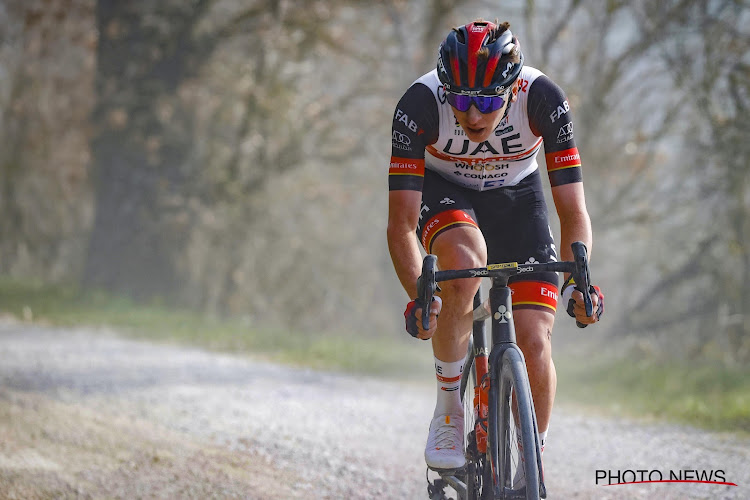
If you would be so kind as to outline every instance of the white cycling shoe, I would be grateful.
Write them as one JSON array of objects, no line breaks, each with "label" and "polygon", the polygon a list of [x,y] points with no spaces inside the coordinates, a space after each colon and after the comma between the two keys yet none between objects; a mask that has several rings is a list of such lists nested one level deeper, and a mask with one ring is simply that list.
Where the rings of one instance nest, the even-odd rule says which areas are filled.
[{"label": "white cycling shoe", "polygon": [[466,462],[463,449],[463,442],[464,420],[462,415],[438,415],[431,421],[425,452],[425,461],[430,469],[457,469],[463,467]]}]

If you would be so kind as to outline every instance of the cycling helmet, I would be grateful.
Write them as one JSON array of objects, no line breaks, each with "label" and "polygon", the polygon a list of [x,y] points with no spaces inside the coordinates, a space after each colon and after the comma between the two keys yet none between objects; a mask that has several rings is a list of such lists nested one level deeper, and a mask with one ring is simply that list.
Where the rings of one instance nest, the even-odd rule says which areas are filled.
[{"label": "cycling helmet", "polygon": [[500,95],[506,93],[518,77],[525,61],[517,38],[512,35],[508,22],[498,26],[493,23],[480,20],[453,29],[440,45],[437,67],[438,76],[446,91],[458,94],[473,95]]}]

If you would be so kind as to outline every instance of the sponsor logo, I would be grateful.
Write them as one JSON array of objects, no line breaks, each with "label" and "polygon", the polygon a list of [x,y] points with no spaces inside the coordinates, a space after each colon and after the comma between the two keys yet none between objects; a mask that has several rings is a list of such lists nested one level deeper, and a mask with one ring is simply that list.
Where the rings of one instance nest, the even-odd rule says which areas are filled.
[{"label": "sponsor logo", "polygon": [[[499,152],[487,141],[483,141],[477,145],[477,147],[469,154],[473,156],[474,155],[490,153],[495,155],[499,155]],[[443,150],[443,152],[454,155],[464,155],[468,153],[470,141],[464,138],[460,153],[457,151],[450,151],[453,144],[453,138],[447,140],[447,143]]]},{"label": "sponsor logo", "polygon": [[518,267],[518,264],[515,262],[511,262],[507,263],[493,264],[487,266],[488,271],[489,270],[510,269],[514,269]]},{"label": "sponsor logo", "polygon": [[419,166],[415,163],[409,162],[390,162],[390,169],[395,171],[406,170],[418,170]]},{"label": "sponsor logo", "polygon": [[574,161],[580,161],[580,154],[576,152],[576,153],[572,154],[568,154],[561,156],[555,156],[555,163],[564,163]]},{"label": "sponsor logo", "polygon": [[398,149],[407,151],[411,151],[411,146],[410,148],[411,140],[408,135],[399,132],[394,130],[392,133],[392,147]]},{"label": "sponsor logo", "polygon": [[557,143],[560,144],[569,141],[573,139],[573,123],[571,122],[562,126],[559,130],[557,137]]},{"label": "sponsor logo", "polygon": [[527,267],[520,267],[516,270],[520,273],[528,272],[532,272],[534,269],[533,267],[529,266]]},{"label": "sponsor logo", "polygon": [[556,292],[545,287],[541,287],[541,295],[544,297],[548,297],[554,299],[556,302],[558,299],[558,295]]},{"label": "sponsor logo", "polygon": [[495,136],[499,136],[513,131],[514,129],[512,125],[509,126],[504,128],[503,128],[495,130]]},{"label": "sponsor logo", "polygon": [[[505,69],[502,73],[503,78],[507,78],[508,73],[510,72],[513,67],[513,63],[509,62],[508,62]],[[499,87],[495,89],[499,94],[498,88],[502,88],[503,87]]]},{"label": "sponsor logo", "polygon": [[401,110],[397,108],[395,117],[396,121],[403,123],[408,129],[414,132],[418,132],[418,127],[416,123],[408,117],[408,115]]},{"label": "sponsor logo", "polygon": [[488,174],[482,173],[482,174],[454,172],[466,178],[475,179],[495,179],[507,177],[508,173],[504,172],[493,174]]},{"label": "sponsor logo", "polygon": [[571,148],[560,151],[545,154],[548,171],[571,167],[580,166],[581,162],[580,155],[577,148]]},{"label": "sponsor logo", "polygon": [[482,356],[489,356],[490,351],[489,347],[484,347],[476,348],[475,346],[474,351],[474,355],[475,357]]},{"label": "sponsor logo", "polygon": [[484,181],[483,188],[495,188],[499,187],[503,185],[505,181],[505,179],[495,179],[491,180]]},{"label": "sponsor logo", "polygon": [[507,309],[505,305],[499,305],[497,312],[493,316],[495,320],[499,320],[500,323],[507,323],[512,317],[512,312]]},{"label": "sponsor logo", "polygon": [[444,199],[439,202],[442,204],[447,205],[454,204],[455,202],[455,201],[447,197],[444,198]]},{"label": "sponsor logo", "polygon": [[475,33],[484,31],[487,28],[484,26],[473,25],[471,30],[472,32],[476,32]]},{"label": "sponsor logo", "polygon": [[442,56],[439,51],[438,63],[437,61],[437,63],[438,71],[441,73],[446,73],[445,67],[442,58]]},{"label": "sponsor logo", "polygon": [[421,209],[420,210],[420,214],[419,218],[420,220],[422,219],[424,214],[430,211],[429,207],[425,206],[427,205],[422,205]]},{"label": "sponsor logo", "polygon": [[412,143],[410,139],[407,135],[394,130],[392,133],[392,140],[403,144],[408,146]]},{"label": "sponsor logo", "polygon": [[421,241],[424,248],[427,249],[431,246],[431,241],[435,233],[441,229],[455,223],[469,223],[473,225],[476,225],[475,221],[466,213],[460,210],[447,210],[442,212],[430,219],[422,230]]},{"label": "sponsor logo", "polygon": [[510,165],[508,164],[498,164],[500,165],[493,164],[471,163],[456,162],[454,165],[458,169],[480,171],[485,171],[504,170],[509,169]]},{"label": "sponsor logo", "polygon": [[569,104],[566,99],[562,104],[557,106],[557,107],[550,115],[551,122],[553,123],[560,117],[567,113],[570,109]]},{"label": "sponsor logo", "polygon": [[424,232],[425,238],[423,238],[423,243],[427,242],[426,241],[426,237],[432,229],[440,223],[440,219],[436,218],[435,218],[424,228]]},{"label": "sponsor logo", "polygon": [[438,87],[437,92],[438,99],[441,104],[443,104],[447,101],[446,93],[445,89],[443,85],[442,85]]}]

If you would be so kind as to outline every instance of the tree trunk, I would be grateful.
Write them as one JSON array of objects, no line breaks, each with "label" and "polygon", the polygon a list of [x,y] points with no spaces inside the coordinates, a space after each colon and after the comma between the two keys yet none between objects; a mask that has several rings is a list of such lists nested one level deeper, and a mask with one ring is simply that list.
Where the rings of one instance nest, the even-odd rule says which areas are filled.
[{"label": "tree trunk", "polygon": [[191,117],[178,100],[177,89],[189,72],[191,64],[188,38],[197,13],[182,1],[138,2],[123,2],[116,0],[98,0],[97,19],[99,38],[96,84],[98,99],[93,118],[95,135],[92,144],[96,196],[95,216],[84,274],[84,285],[124,293],[139,298],[170,297],[182,284],[179,265],[190,225],[184,198],[188,196],[187,171],[192,135]]}]

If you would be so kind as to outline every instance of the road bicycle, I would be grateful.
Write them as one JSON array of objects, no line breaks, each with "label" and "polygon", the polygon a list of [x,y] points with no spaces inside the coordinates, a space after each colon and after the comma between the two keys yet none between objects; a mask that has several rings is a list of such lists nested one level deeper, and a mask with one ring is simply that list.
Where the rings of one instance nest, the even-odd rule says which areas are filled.
[{"label": "road bicycle", "polygon": [[[474,299],[474,326],[462,375],[460,388],[464,409],[465,434],[464,448],[467,464],[459,470],[439,471],[440,477],[430,482],[428,468],[428,493],[433,500],[449,499],[444,490],[447,485],[453,488],[461,500],[518,499],[535,500],[546,497],[536,416],[523,354],[516,343],[509,278],[516,275],[539,272],[562,272],[571,274],[578,290],[582,292],[587,316],[594,314],[589,292],[590,280],[586,245],[576,241],[572,246],[574,261],[522,264],[515,262],[489,265],[483,268],[437,271],[437,256],[426,255],[418,285],[418,303],[429,304],[438,288],[437,283],[450,280],[482,277],[492,279],[488,303],[482,301],[481,287]],[[491,344],[486,343],[485,319],[492,317]],[[429,328],[429,315],[424,314],[422,320],[424,330]],[[587,326],[577,322],[579,327]]]}]

